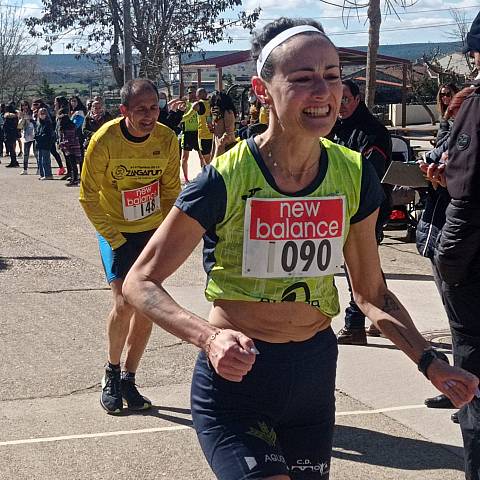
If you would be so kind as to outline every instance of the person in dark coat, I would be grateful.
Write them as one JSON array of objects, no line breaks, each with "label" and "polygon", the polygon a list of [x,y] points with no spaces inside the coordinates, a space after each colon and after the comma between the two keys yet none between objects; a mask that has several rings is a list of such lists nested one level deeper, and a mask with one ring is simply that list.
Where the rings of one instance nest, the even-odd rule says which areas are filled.
[{"label": "person in dark coat", "polygon": [[159,103],[160,111],[158,119],[158,122],[163,124],[170,128],[178,135],[181,131],[180,124],[182,120],[183,116],[185,112],[186,102],[179,99],[175,99],[167,103],[167,95],[163,92],[159,92]]},{"label": "person in dark coat", "polygon": [[[329,136],[337,143],[361,153],[364,159],[372,164],[380,180],[382,179],[391,161],[392,151],[392,141],[388,131],[370,112],[365,104],[361,99],[360,92],[358,85],[350,79],[343,82],[343,93],[339,116],[340,117]],[[380,336],[379,332],[373,325],[365,332],[365,316],[354,300],[349,283],[351,298],[350,304],[345,311],[345,326],[338,333],[338,343],[347,344],[363,345],[367,344],[367,333],[372,336]],[[380,208],[376,226],[377,243],[380,243],[383,236],[383,225],[387,219],[390,212],[391,205],[390,186],[384,186],[385,198]]]},{"label": "person in dark coat", "polygon": [[81,165],[82,158],[81,154],[80,141],[75,124],[69,117],[69,113],[66,109],[62,109],[58,112],[57,121],[57,129],[59,146],[65,158],[67,166],[67,171],[70,179],[66,186],[72,187],[79,185],[79,172],[78,165]]},{"label": "person in dark coat", "polygon": [[[449,143],[449,157],[445,169],[444,181],[451,199],[446,211],[446,221],[441,233],[434,260],[442,282],[442,290],[445,307],[450,324],[455,365],[475,374],[480,374],[480,241],[480,12],[475,19],[467,36],[466,50],[472,55],[479,73],[475,81],[473,93],[465,99],[452,128]],[[479,395],[461,409],[458,414],[464,444],[465,472],[467,480],[480,480],[480,391]],[[442,181],[441,171],[432,169],[429,173],[432,178]]]},{"label": "person in dark coat", "polygon": [[46,108],[40,108],[38,111],[38,117],[35,128],[35,140],[38,151],[38,157],[40,180],[49,180],[53,179],[51,164],[50,151],[55,141],[55,133],[54,128],[50,119]]},{"label": "person in dark coat", "polygon": [[91,104],[90,110],[88,111],[83,124],[82,130],[84,141],[83,147],[86,152],[87,148],[91,138],[94,133],[105,123],[113,119],[112,118],[111,114],[107,111],[105,109],[102,102],[99,100],[94,100]]},{"label": "person in dark coat", "polygon": [[[437,182],[429,183],[427,194],[425,198],[425,207],[416,229],[416,243],[417,249],[421,255],[430,259],[432,263],[432,270],[435,283],[443,303],[444,303],[442,281],[433,260],[437,247],[438,238],[446,220],[446,210],[451,200],[447,189]],[[465,88],[449,100],[448,109],[444,112],[443,121],[449,124],[449,131],[444,135],[437,135],[437,144],[435,148],[425,154],[425,162],[420,162],[420,168],[426,173],[429,165],[444,166],[448,160],[448,151],[450,132],[453,125],[453,121],[465,99],[473,92],[473,88]],[[427,398],[424,403],[430,408],[455,408],[447,396],[441,394],[436,396]],[[451,419],[458,424],[457,413],[453,413]]]},{"label": "person in dark coat", "polygon": [[4,123],[3,127],[4,135],[4,140],[6,147],[6,149],[10,156],[10,163],[5,167],[10,168],[14,168],[19,167],[16,155],[16,145],[19,133],[18,128],[18,118],[15,107],[11,104],[6,107],[6,112],[4,116]]}]

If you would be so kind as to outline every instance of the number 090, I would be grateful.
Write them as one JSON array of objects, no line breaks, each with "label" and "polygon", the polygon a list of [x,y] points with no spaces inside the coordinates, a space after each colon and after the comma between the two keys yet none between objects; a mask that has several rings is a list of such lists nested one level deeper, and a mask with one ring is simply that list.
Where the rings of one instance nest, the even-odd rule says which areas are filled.
[{"label": "number 090", "polygon": [[282,251],[281,260],[282,269],[286,272],[291,272],[295,270],[300,259],[301,261],[305,262],[301,271],[307,272],[312,264],[316,260],[319,271],[325,271],[329,266],[331,259],[331,245],[329,241],[325,239],[319,243],[317,249],[314,242],[310,240],[302,242],[299,249],[295,242],[291,241],[287,241],[284,246]]}]

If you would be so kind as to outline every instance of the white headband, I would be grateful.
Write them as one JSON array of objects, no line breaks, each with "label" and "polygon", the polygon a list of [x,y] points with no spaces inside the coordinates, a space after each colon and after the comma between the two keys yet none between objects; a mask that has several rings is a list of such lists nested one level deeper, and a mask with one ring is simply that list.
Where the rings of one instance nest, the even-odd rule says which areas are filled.
[{"label": "white headband", "polygon": [[316,32],[325,35],[322,31],[315,27],[308,25],[301,25],[299,26],[293,27],[283,31],[276,36],[267,43],[263,48],[257,60],[257,74],[261,77],[261,72],[264,65],[269,56],[273,50],[278,46],[283,43],[290,38],[298,34],[306,32]]}]

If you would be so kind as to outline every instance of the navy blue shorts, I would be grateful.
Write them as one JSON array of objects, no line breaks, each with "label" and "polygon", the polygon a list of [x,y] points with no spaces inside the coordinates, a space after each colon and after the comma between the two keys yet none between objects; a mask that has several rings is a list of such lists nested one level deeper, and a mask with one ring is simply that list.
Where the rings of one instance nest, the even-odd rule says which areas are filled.
[{"label": "navy blue shorts", "polygon": [[191,394],[191,407],[194,426],[206,459],[219,480],[261,479],[275,475],[288,475],[295,480],[325,480],[329,478],[330,463],[335,417],[335,399],[334,395],[337,352],[337,339],[330,328],[319,333],[307,341],[275,344],[255,340],[255,345],[260,352],[252,369],[240,383],[231,382],[220,377],[209,365],[204,352],[199,353],[193,376]]},{"label": "navy blue shorts", "polygon": [[[121,233],[126,238],[128,246],[128,250],[122,252],[123,256],[116,255],[115,250],[113,250],[107,240],[97,232],[97,236],[101,258],[107,281],[109,284],[118,279],[124,279],[126,275],[156,230],[150,230],[150,231],[134,233]],[[114,267],[114,261],[116,264]]]}]

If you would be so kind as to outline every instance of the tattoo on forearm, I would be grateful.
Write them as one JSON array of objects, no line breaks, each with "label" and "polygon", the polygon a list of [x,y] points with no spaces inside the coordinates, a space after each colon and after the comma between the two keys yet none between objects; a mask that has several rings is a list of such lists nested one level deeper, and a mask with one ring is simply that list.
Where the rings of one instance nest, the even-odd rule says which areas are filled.
[{"label": "tattoo on forearm", "polygon": [[161,303],[158,297],[158,288],[148,286],[144,288],[144,296],[143,305],[147,311],[153,311],[160,308]]},{"label": "tattoo on forearm", "polygon": [[383,296],[384,302],[382,308],[383,311],[387,313],[397,312],[401,310],[397,303],[395,298],[388,294],[384,294]]}]

